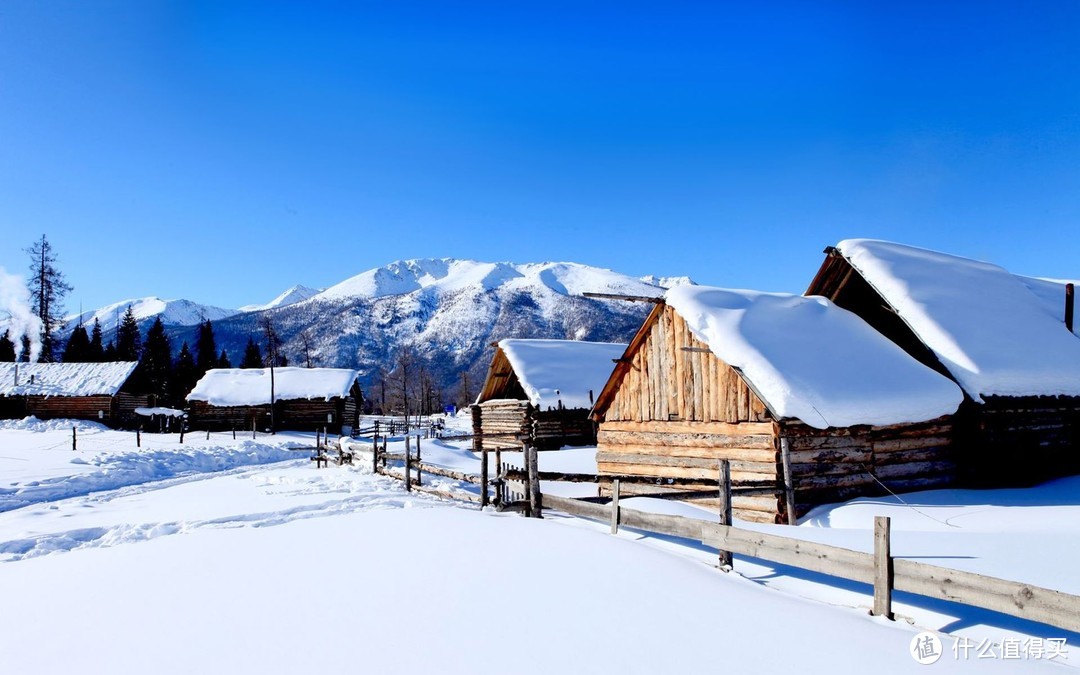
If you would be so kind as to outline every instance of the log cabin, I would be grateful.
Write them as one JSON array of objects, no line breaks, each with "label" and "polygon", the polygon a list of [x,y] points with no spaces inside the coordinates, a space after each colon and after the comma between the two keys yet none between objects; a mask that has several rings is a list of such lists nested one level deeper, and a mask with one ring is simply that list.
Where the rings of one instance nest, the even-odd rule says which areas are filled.
[{"label": "log cabin", "polygon": [[362,400],[357,371],[349,369],[281,367],[272,369],[211,369],[202,377],[188,396],[190,424],[192,428],[218,430],[239,429],[260,429],[311,431],[324,429],[329,433],[348,435],[355,427]]},{"label": "log cabin", "polygon": [[852,239],[826,249],[826,257],[806,293],[819,295],[856,314],[919,361],[956,381],[966,395],[958,420],[961,480],[974,486],[1017,486],[1080,472],[1080,344],[1077,327],[1072,325],[1072,290],[1067,283],[1015,275],[994,264],[884,241]]},{"label": "log cabin", "polygon": [[557,449],[564,446],[589,445],[595,443],[595,427],[589,416],[595,397],[626,348],[625,344],[545,339],[505,339],[495,344],[495,352],[482,389],[473,408],[474,422],[484,435],[484,446],[490,449],[498,447],[521,447],[521,435],[529,436],[538,449]]},{"label": "log cabin", "polygon": [[0,363],[0,418],[17,419],[31,415],[41,419],[73,419],[94,420],[113,427],[122,427],[134,423],[136,407],[147,405],[149,397],[136,391],[133,381],[138,362],[84,363],[69,362],[65,363]]},{"label": "log cabin", "polygon": [[[815,505],[856,497],[948,485],[956,475],[952,452],[953,415],[963,396],[950,380],[917,362],[854,315],[824,299],[694,286],[672,288],[656,305],[627,348],[596,401],[592,416],[598,422],[597,461],[600,474],[655,477],[661,485],[668,478],[717,480],[719,459],[729,460],[733,482],[752,481],[777,486],[774,495],[732,497],[736,517],[757,522],[793,522]],[[660,490],[703,491],[708,485],[692,483]],[[657,485],[631,486],[633,491],[657,492]],[[717,500],[701,500],[702,506],[715,506]]]}]

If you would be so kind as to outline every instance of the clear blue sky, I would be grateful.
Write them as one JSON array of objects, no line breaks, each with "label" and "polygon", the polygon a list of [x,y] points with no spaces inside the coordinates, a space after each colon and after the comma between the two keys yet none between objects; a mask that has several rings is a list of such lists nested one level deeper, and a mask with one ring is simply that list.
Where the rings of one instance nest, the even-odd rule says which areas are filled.
[{"label": "clear blue sky", "polygon": [[821,248],[849,236],[884,238],[989,260],[1021,273],[1076,278],[1080,268],[1080,3],[841,3],[436,2],[428,3],[200,2],[3,0],[0,11],[0,268],[26,274],[25,246],[47,233],[75,290],[66,302],[69,311],[138,296],[182,297],[226,307],[266,301],[294,282],[319,287],[400,258],[454,257],[513,262],[572,260],[633,274],[688,275],[705,284],[802,292],[821,260]]}]

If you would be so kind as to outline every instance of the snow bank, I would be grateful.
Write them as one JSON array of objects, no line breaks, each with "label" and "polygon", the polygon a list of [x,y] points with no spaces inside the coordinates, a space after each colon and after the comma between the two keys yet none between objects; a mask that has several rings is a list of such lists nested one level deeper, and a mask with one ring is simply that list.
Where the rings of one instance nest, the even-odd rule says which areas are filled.
[{"label": "snow bank", "polygon": [[138,362],[112,362],[108,363],[0,363],[0,395],[8,396],[17,395],[70,396],[115,395],[134,372]]},{"label": "snow bank", "polygon": [[840,427],[860,424],[883,425],[925,421],[955,412],[963,395],[952,382],[912,358],[853,314],[822,298],[686,285],[667,291],[666,299],[698,339],[707,344],[717,357],[739,370],[778,418],[796,418],[815,428]]},{"label": "snow bank", "polygon": [[1064,328],[1063,321],[1064,285],[1058,310],[1031,290],[1036,285],[1041,296],[1053,289],[1029,279],[1027,283],[997,265],[884,241],[853,239],[840,242],[836,248],[928,346],[966,392],[977,401],[988,395],[1015,396],[1046,395],[1080,396],[1080,342]]},{"label": "snow bank", "polygon": [[557,407],[561,403],[564,408],[592,408],[592,398],[599,394],[613,371],[615,360],[621,357],[627,348],[627,344],[535,339],[507,339],[499,342],[499,346],[505,353],[531,403],[544,409]]},{"label": "snow bank", "polygon": [[28,431],[41,433],[55,431],[69,432],[74,426],[80,431],[109,431],[108,427],[100,423],[86,420],[59,419],[41,420],[33,416],[29,416],[20,420],[0,420],[0,430]]},{"label": "snow bank", "polygon": [[71,464],[89,465],[93,467],[90,471],[27,482],[14,487],[0,488],[0,513],[33,504],[52,501],[161,480],[188,474],[224,471],[239,467],[295,459],[296,455],[281,445],[269,445],[248,440],[236,445],[215,447],[183,448],[174,450],[150,449],[128,452],[101,453],[89,459],[74,457]]},{"label": "snow bank", "polygon": [[[270,403],[271,386],[269,369],[212,369],[202,377],[186,399],[190,401],[199,400],[217,406],[261,405]],[[276,400],[309,399],[328,399],[348,396],[350,390],[359,375],[357,371],[349,369],[283,367],[274,369],[274,395]]]}]

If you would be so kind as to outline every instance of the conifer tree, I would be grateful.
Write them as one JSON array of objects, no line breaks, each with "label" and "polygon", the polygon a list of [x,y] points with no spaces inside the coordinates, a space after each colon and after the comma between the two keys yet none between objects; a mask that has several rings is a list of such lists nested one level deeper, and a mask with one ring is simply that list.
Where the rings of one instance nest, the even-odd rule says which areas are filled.
[{"label": "conifer tree", "polygon": [[116,358],[121,361],[138,361],[142,351],[141,338],[137,322],[131,305],[129,305],[117,330],[116,341]]},{"label": "conifer tree", "polygon": [[199,325],[195,348],[195,362],[200,376],[210,369],[216,367],[218,359],[216,354],[218,354],[212,325],[209,319]]},{"label": "conifer tree", "polygon": [[162,401],[167,401],[171,395],[170,386],[172,375],[172,359],[170,342],[159,315],[148,330],[141,360],[141,366],[148,393],[155,395]]},{"label": "conifer tree", "polygon": [[104,351],[101,325],[99,320],[95,316],[94,324],[91,332],[87,358],[86,360],[92,362],[100,362],[104,361]]},{"label": "conifer tree", "polygon": [[10,330],[6,330],[1,337],[0,335],[0,362],[14,362],[16,359],[16,354],[15,345],[10,336]]},{"label": "conifer tree", "polygon": [[223,349],[219,358],[216,365],[217,368],[231,368],[232,366],[231,362],[227,354],[227,351]]},{"label": "conifer tree", "polygon": [[262,354],[259,345],[250,336],[239,368],[263,368]]},{"label": "conifer tree", "polygon": [[65,281],[63,273],[56,267],[57,257],[51,245],[44,236],[24,251],[30,256],[30,275],[28,286],[34,310],[41,322],[41,351],[39,357],[40,362],[52,362],[56,360],[57,338],[55,334],[62,324],[63,299],[73,287]]},{"label": "conifer tree", "polygon": [[105,362],[114,362],[118,360],[118,354],[114,342],[110,341],[103,351],[102,360]]},{"label": "conifer tree", "polygon": [[64,349],[62,359],[65,362],[85,362],[89,361],[90,343],[90,339],[84,326],[80,323],[72,332]]},{"label": "conifer tree", "polygon": [[171,398],[174,406],[182,406],[187,396],[195,386],[200,377],[195,359],[192,355],[186,340],[182,345],[174,367],[172,393]]}]

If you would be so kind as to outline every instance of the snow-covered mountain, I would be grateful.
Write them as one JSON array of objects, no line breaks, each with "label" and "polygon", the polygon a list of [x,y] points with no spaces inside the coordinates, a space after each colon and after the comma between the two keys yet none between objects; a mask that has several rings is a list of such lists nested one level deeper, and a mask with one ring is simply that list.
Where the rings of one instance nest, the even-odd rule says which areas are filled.
[{"label": "snow-covered mountain", "polygon": [[217,321],[236,314],[238,310],[225,309],[196,303],[186,299],[166,300],[156,297],[146,297],[120,301],[81,315],[72,315],[65,318],[64,334],[69,333],[80,321],[89,331],[95,319],[99,320],[104,335],[112,334],[130,306],[140,326],[151,323],[158,315],[166,326],[186,326],[195,325],[207,319]]},{"label": "snow-covered mountain", "polygon": [[[453,259],[422,259],[395,262],[351,277],[307,299],[284,306],[240,314],[213,322],[217,341],[237,361],[250,335],[262,342],[264,319],[269,317],[283,342],[282,351],[293,365],[306,365],[309,359],[315,365],[358,368],[369,382],[394,368],[403,349],[412,350],[439,387],[452,388],[466,371],[474,385],[483,377],[491,355],[491,342],[508,337],[533,337],[626,342],[631,338],[651,306],[647,303],[584,298],[585,292],[659,297],[663,287],[609,270],[573,263],[492,263]],[[194,342],[194,328],[176,332],[176,339]]]},{"label": "snow-covered mountain", "polygon": [[239,308],[239,312],[251,312],[272,309],[297,303],[312,297],[320,293],[321,289],[315,289],[301,285],[295,285],[285,291],[266,304],[258,305],[246,305]]}]

